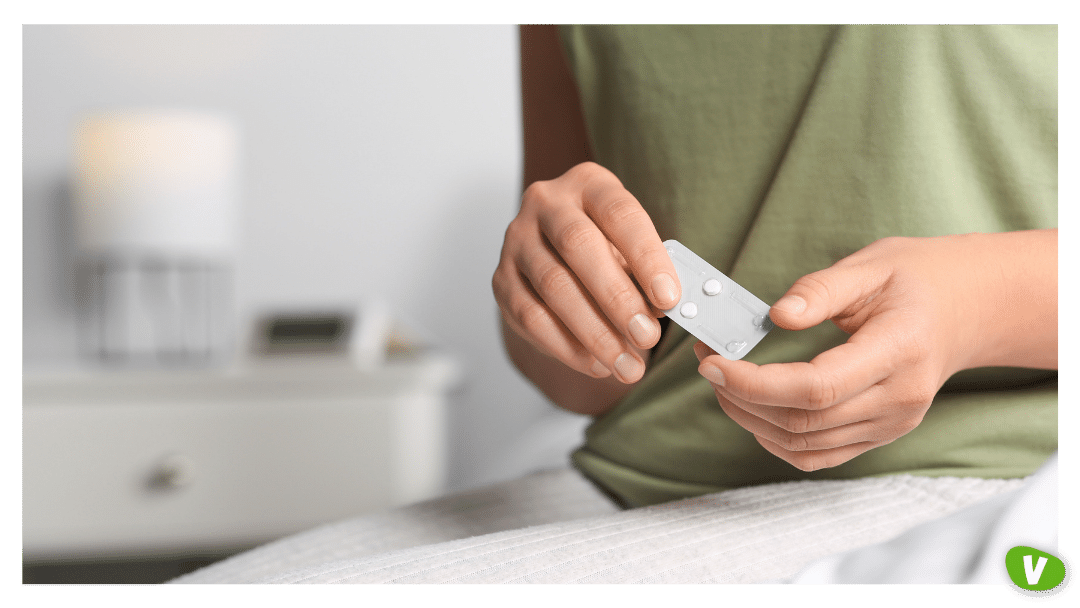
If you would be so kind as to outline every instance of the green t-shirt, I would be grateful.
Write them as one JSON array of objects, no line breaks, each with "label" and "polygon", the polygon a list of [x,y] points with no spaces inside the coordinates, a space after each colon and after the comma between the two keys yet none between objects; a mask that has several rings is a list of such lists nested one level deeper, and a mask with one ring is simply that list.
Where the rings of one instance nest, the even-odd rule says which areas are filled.
[{"label": "green t-shirt", "polygon": [[[823,268],[881,238],[1051,228],[1057,225],[1057,28],[958,26],[569,26],[559,30],[575,77],[596,161],[614,172],[647,209],[662,239],[676,238],[767,303],[775,301],[801,276]],[[656,349],[651,369],[622,402],[588,427],[585,444],[572,455],[577,468],[628,506],[644,505],[736,487],[786,480],[851,478],[895,473],[1016,478],[1032,473],[1057,447],[1057,372],[1013,369],[973,369],[950,378],[915,431],[836,467],[805,473],[769,453],[721,411],[710,385],[698,374],[693,337],[671,323]],[[775,329],[746,358],[753,362],[807,361],[848,338],[829,322],[799,333]]]}]

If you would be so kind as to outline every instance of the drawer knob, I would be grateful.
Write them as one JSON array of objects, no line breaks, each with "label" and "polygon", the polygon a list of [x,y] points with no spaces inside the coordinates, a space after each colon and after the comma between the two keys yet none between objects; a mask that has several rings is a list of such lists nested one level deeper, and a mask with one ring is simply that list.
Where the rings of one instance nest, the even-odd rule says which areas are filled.
[{"label": "drawer knob", "polygon": [[159,490],[176,490],[190,485],[194,477],[194,463],[191,458],[183,454],[171,454],[159,460],[150,477],[149,484],[152,489]]}]

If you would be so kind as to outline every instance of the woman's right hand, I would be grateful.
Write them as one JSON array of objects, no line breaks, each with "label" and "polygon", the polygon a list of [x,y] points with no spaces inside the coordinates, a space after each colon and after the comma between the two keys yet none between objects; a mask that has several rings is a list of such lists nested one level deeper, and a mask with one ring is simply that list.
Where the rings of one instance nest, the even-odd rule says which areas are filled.
[{"label": "woman's right hand", "polygon": [[556,179],[532,183],[525,191],[519,213],[507,228],[499,264],[493,276],[493,291],[506,326],[543,353],[584,374],[598,379],[613,375],[626,385],[639,381],[647,365],[640,353],[656,345],[662,332],[656,319],[679,302],[681,292],[676,271],[647,213],[612,172],[592,162],[580,163]]}]

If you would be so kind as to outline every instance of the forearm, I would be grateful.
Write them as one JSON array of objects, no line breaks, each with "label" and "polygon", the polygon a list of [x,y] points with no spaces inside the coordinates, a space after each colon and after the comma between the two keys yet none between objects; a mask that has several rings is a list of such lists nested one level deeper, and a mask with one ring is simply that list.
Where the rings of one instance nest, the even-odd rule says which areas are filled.
[{"label": "forearm", "polygon": [[979,341],[970,367],[999,366],[1056,369],[1058,344],[1057,291],[1057,229],[966,235],[975,245],[972,250],[977,254],[978,282]]},{"label": "forearm", "polygon": [[[502,322],[502,331],[505,347],[511,360],[521,373],[559,407],[578,414],[597,416],[611,410],[634,386],[621,383],[614,376],[598,379],[589,377],[572,370],[562,363],[540,352],[527,341],[511,330]],[[649,351],[637,350],[645,362],[649,363]]]},{"label": "forearm", "polygon": [[574,79],[564,60],[556,27],[543,25],[521,25],[520,29],[521,79],[524,155],[523,187],[527,187],[534,182],[556,178],[574,166],[592,159],[587,132]]}]

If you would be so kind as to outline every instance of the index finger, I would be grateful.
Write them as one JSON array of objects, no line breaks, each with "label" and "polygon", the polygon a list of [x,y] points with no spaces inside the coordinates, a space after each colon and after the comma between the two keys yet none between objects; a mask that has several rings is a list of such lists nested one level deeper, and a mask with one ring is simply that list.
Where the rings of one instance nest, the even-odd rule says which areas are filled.
[{"label": "index finger", "polygon": [[661,310],[668,310],[675,306],[681,298],[681,290],[675,268],[663,245],[652,221],[637,199],[619,183],[612,175],[610,181],[606,179],[592,179],[583,190],[583,206],[585,211],[624,257],[629,265],[633,276],[652,304]]},{"label": "index finger", "polygon": [[896,366],[889,348],[883,348],[881,340],[887,339],[880,324],[867,323],[845,343],[824,352],[808,362],[772,363],[759,366],[746,361],[731,361],[717,355],[704,357],[698,371],[713,383],[723,387],[731,394],[750,403],[813,410],[823,409],[844,402],[890,376]]}]

